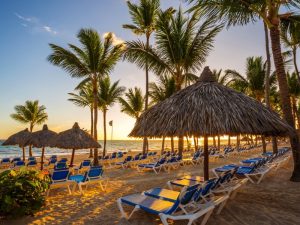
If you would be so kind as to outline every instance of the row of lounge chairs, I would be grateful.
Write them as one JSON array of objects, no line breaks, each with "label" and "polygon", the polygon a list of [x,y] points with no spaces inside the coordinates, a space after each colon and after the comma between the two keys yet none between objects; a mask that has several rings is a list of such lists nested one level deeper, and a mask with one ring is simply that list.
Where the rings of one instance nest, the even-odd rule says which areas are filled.
[{"label": "row of lounge chairs", "polygon": [[[188,225],[190,225],[200,218],[202,218],[201,225],[205,225],[215,208],[217,208],[217,214],[219,214],[225,206],[228,200],[234,198],[239,188],[246,184],[248,180],[252,179],[245,170],[244,164],[250,164],[250,167],[256,167],[253,171],[257,171],[261,168],[265,166],[272,168],[282,165],[282,163],[287,161],[290,156],[287,154],[288,150],[287,148],[283,148],[276,154],[269,154],[269,153],[262,157],[252,158],[242,161],[242,165],[231,166],[227,165],[222,167],[213,169],[216,174],[216,177],[205,182],[202,176],[186,176],[167,182],[167,184],[170,189],[158,188],[154,188],[143,192],[121,197],[116,202],[123,218],[130,219],[135,212],[139,210],[143,210],[147,213],[153,214],[159,216],[163,224],[165,225],[169,224],[167,220],[188,220]],[[124,206],[134,207],[133,209],[129,214],[125,211]],[[173,190],[175,189],[180,189],[180,191]]]}]

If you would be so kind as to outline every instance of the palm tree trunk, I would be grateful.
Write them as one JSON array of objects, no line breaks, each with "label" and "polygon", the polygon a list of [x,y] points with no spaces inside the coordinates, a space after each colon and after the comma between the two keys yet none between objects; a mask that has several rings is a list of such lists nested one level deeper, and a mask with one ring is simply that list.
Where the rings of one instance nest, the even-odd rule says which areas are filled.
[{"label": "palm tree trunk", "polygon": [[[98,100],[97,79],[98,78],[94,77],[93,84],[93,90],[94,104],[93,102],[94,118],[93,130],[94,140],[97,141],[98,141],[97,134],[97,130],[98,112]],[[94,157],[93,162],[94,160],[94,165],[98,165],[99,164],[98,157],[98,150],[96,147],[94,150]]]},{"label": "palm tree trunk", "polygon": [[105,139],[107,139],[106,124],[106,115],[107,111],[105,108],[103,111],[103,121],[104,137],[103,152],[103,158],[106,154],[106,144],[107,140]]},{"label": "palm tree trunk", "polygon": [[[267,66],[266,70],[265,83],[265,102],[267,107],[271,109],[270,100],[270,82],[271,64],[271,59],[269,39],[269,35],[268,28],[266,23],[264,23],[265,42],[266,52],[266,60]],[[278,149],[277,144],[277,138],[273,136],[272,137],[272,145],[273,153],[277,153]]]},{"label": "palm tree trunk", "polygon": [[162,144],[161,155],[162,155],[164,151],[165,141],[165,137],[163,136],[162,140]]},{"label": "palm tree trunk", "polygon": [[171,152],[174,153],[174,139],[172,135],[171,140]]},{"label": "palm tree trunk", "polygon": [[255,146],[259,145],[258,144],[258,135],[255,135]]},{"label": "palm tree trunk", "polygon": [[[90,109],[91,123],[91,135],[93,138],[93,109],[91,105]],[[90,158],[94,157],[93,156],[93,149],[90,149],[89,159]]]},{"label": "palm tree trunk", "polygon": [[237,135],[237,139],[236,144],[238,149],[240,146],[240,135]]},{"label": "palm tree trunk", "polygon": [[228,134],[228,146],[232,145],[231,144],[230,134],[229,136]]},{"label": "palm tree trunk", "polygon": [[[32,151],[32,145],[29,145],[29,156],[32,157],[33,156]],[[33,130],[33,126],[31,123],[30,125],[30,130],[31,134]]]},{"label": "palm tree trunk", "polygon": [[[288,84],[287,83],[287,78],[285,73],[284,66],[281,49],[280,38],[279,25],[274,25],[270,29],[270,33],[273,55],[274,61],[279,88],[281,103],[282,110],[284,115],[284,118],[290,126],[294,128],[294,124],[290,100]],[[292,181],[296,181],[300,182],[300,147],[299,138],[295,131],[295,133],[290,135],[290,141],[293,153],[294,164],[294,168],[293,173],[290,179]]]},{"label": "palm tree trunk", "polygon": [[297,64],[297,48],[295,47],[292,48],[293,56],[293,61],[295,69],[295,72],[298,78],[299,84],[300,82],[300,76]]},{"label": "palm tree trunk", "polygon": [[220,151],[220,135],[217,136],[218,144],[218,151]]},{"label": "palm tree trunk", "polygon": [[[149,109],[148,108],[148,104],[149,88],[149,72],[148,63],[146,59],[146,66],[145,70],[146,80],[145,101],[145,110]],[[148,149],[147,147],[148,145],[147,137],[144,137],[143,146],[143,154],[145,154]],[[149,33],[146,33],[146,46],[147,50],[149,49],[149,45],[150,35]]]},{"label": "palm tree trunk", "polygon": [[297,113],[296,98],[293,96],[291,96],[292,106],[292,108],[294,120],[295,127],[296,126],[297,118]]}]

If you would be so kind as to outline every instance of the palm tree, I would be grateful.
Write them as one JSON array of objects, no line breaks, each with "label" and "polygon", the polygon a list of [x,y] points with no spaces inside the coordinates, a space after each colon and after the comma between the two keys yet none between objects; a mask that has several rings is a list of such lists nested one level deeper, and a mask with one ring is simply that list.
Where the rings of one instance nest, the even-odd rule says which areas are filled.
[{"label": "palm tree", "polygon": [[[213,1],[209,0],[188,0],[186,1],[196,3],[192,9],[200,10],[206,15],[214,18],[218,18],[222,21],[226,22],[228,26],[235,25],[245,25],[250,22],[253,22],[261,18],[267,26],[270,34],[273,56],[279,87],[281,103],[284,117],[287,122],[291,127],[295,127],[290,99],[289,92],[282,54],[280,39],[280,24],[281,20],[292,20],[296,15],[292,12],[296,9],[300,10],[300,4],[299,0],[280,1],[270,0],[244,1],[246,0],[217,0]],[[294,165],[293,173],[290,180],[300,182],[300,145],[299,138],[295,133],[290,135],[290,140],[293,151]]]},{"label": "palm tree", "polygon": [[[139,4],[134,4],[127,0],[127,3],[133,24],[123,24],[123,28],[131,30],[134,34],[139,35],[145,35],[146,41],[146,49],[148,49],[150,44],[149,45],[151,35],[155,30],[158,12],[160,8],[160,0],[140,0]],[[148,108],[149,81],[149,67],[146,61],[145,70],[146,83],[145,106],[145,110],[149,109]],[[147,138],[144,138],[143,149],[144,154],[147,147]]]},{"label": "palm tree", "polygon": [[[150,83],[150,87],[149,94],[151,98],[151,104],[153,105],[163,101],[168,98],[176,92],[176,86],[174,77],[173,77],[166,75],[161,75],[163,76],[159,76],[158,82],[154,82]],[[171,149],[173,153],[174,151],[174,139],[175,138],[171,137]],[[162,152],[164,151],[165,137],[163,137],[162,144]]]},{"label": "palm tree", "polygon": [[[45,113],[46,107],[43,105],[39,105],[39,100],[34,100],[36,101],[27,101],[26,100],[25,105],[17,105],[14,107],[15,111],[16,112],[10,115],[14,120],[24,124],[29,124],[29,128],[30,132],[32,132],[35,125],[38,125],[44,123],[48,118],[48,116],[46,112]],[[29,155],[32,156],[32,149],[30,145],[29,148]]]},{"label": "palm tree", "polygon": [[218,83],[223,85],[226,86],[228,85],[228,77],[226,73],[224,75],[222,69],[218,70],[214,69],[215,70],[212,70],[213,75],[215,76],[216,80]]},{"label": "palm tree", "polygon": [[[89,82],[87,83],[83,85],[78,88],[78,94],[74,93],[67,93],[71,96],[70,97],[68,100],[72,102],[77,106],[82,107],[89,107],[90,111],[91,127],[90,133],[93,138],[93,88],[91,83]],[[92,150],[91,148],[89,157],[92,157],[93,155]]]},{"label": "palm tree", "polygon": [[[76,46],[72,44],[68,44],[69,50],[54,44],[50,44],[50,48],[53,50],[52,54],[48,56],[48,61],[53,64],[62,68],[69,73],[71,77],[85,79],[80,83],[91,82],[93,87],[93,108],[94,118],[93,131],[94,139],[97,140],[98,104],[98,90],[99,80],[110,73],[120,58],[124,48],[123,44],[114,45],[112,32],[105,36],[104,41],[102,41],[99,34],[94,29],[81,29],[78,34],[77,37],[81,45],[80,47]],[[94,162],[96,166],[98,163],[98,149],[94,149]]]},{"label": "palm tree", "polygon": [[144,97],[140,88],[136,87],[133,88],[135,89],[130,88],[126,94],[125,92],[125,98],[120,97],[119,100],[119,102],[121,106],[121,112],[123,112],[133,118],[138,119],[144,109]]},{"label": "palm tree", "polygon": [[293,57],[293,62],[295,70],[296,77],[298,78],[298,82],[300,83],[300,77],[299,70],[297,64],[297,50],[300,46],[300,16],[293,16],[292,19],[294,20],[289,19],[289,20],[282,19],[281,22],[281,39],[285,46],[287,48],[291,49],[291,53]]},{"label": "palm tree", "polygon": [[[265,81],[267,72],[266,69],[266,63],[263,62],[262,57],[249,57],[246,61],[246,76],[241,75],[241,74],[234,70],[226,70],[226,76],[230,79],[229,84],[233,83],[232,86],[238,90],[245,92],[250,96],[261,102],[264,100],[265,94]],[[275,81],[276,83],[276,78],[274,73],[270,78],[269,80],[269,84],[271,88],[272,88],[276,86]]]},{"label": "palm tree", "polygon": [[[170,75],[175,79],[176,91],[181,89],[188,74],[198,71],[205,61],[206,58],[213,46],[214,38],[222,28],[222,25],[215,26],[215,21],[211,20],[207,20],[200,24],[199,25],[200,17],[198,12],[193,13],[190,17],[185,17],[181,9],[175,14],[170,15],[170,13],[165,11],[160,11],[158,14],[158,19],[156,23],[156,39],[155,46],[151,46],[147,47],[142,41],[135,41],[127,42],[127,48],[124,54],[125,58],[130,62],[135,63],[140,67],[144,69],[147,65],[156,75]],[[179,137],[179,152],[181,153],[183,149],[183,137]]]},{"label": "palm tree", "polygon": [[300,115],[298,114],[297,105],[297,101],[300,95],[300,85],[298,81],[298,77],[295,71],[294,73],[290,74],[291,73],[287,73],[288,82],[291,99],[292,104],[293,112],[295,123],[295,125],[297,120],[298,122],[298,126],[300,129]]},{"label": "palm tree", "polygon": [[108,109],[113,106],[115,102],[119,99],[125,90],[125,88],[123,87],[117,86],[119,85],[119,81],[112,83],[111,84],[110,78],[107,76],[99,81],[99,89],[98,93],[99,105],[98,103],[99,108],[103,113],[103,119],[104,137],[103,156],[105,156],[106,152],[106,143],[107,139],[106,128],[106,117]]}]

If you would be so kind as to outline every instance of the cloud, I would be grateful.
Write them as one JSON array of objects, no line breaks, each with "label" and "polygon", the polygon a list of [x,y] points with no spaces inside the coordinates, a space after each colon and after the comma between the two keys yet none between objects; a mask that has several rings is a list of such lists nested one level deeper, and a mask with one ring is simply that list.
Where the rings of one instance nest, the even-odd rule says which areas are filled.
[{"label": "cloud", "polygon": [[23,16],[18,13],[14,13],[15,16],[21,21],[20,24],[24,27],[32,30],[36,32],[46,32],[50,34],[55,35],[59,33],[54,29],[48,25],[41,23],[39,19],[35,17],[27,17]]},{"label": "cloud", "polygon": [[123,44],[125,41],[122,39],[116,36],[116,34],[112,32],[111,32],[107,32],[103,34],[103,38],[106,38],[109,34],[110,33],[112,34],[113,45]]},{"label": "cloud", "polygon": [[47,26],[43,26],[43,28],[46,32],[56,35],[57,33],[57,31],[53,30],[51,27]]}]

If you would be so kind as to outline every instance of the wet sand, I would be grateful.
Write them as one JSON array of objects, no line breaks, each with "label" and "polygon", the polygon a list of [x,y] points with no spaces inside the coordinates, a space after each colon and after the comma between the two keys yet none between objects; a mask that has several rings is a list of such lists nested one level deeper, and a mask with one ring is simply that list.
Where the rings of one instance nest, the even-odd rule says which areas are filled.
[{"label": "wet sand", "polygon": [[[45,207],[33,217],[27,217],[16,220],[0,221],[0,224],[14,225],[33,224],[76,224],[131,225],[157,225],[161,224],[159,218],[141,211],[136,213],[129,221],[121,219],[119,211],[117,207],[116,200],[122,196],[143,191],[155,187],[163,187],[167,188],[166,181],[189,174],[192,175],[202,175],[202,165],[193,166],[189,165],[176,170],[172,170],[170,173],[162,172],[157,176],[152,172],[139,173],[134,169],[110,169],[105,171],[105,175],[109,180],[109,185],[105,192],[101,191],[98,185],[90,186],[83,196],[77,192],[72,196],[67,194],[66,190],[55,190],[51,192]],[[221,224],[228,225],[293,225],[300,224],[300,184],[289,181],[292,169],[292,162],[290,162],[287,168],[282,168],[275,172],[269,173],[259,185],[249,183],[242,188],[234,199],[230,200],[220,215],[213,214],[206,225],[217,225]],[[252,154],[244,157],[233,156],[210,163],[210,168],[230,163],[238,163],[241,159],[250,157],[258,154]],[[88,156],[83,155],[76,156],[77,162]],[[186,222],[177,222],[173,224],[185,225]]]}]

